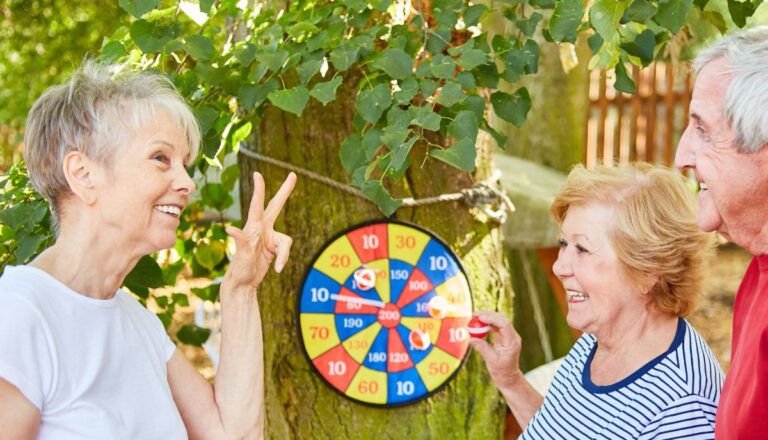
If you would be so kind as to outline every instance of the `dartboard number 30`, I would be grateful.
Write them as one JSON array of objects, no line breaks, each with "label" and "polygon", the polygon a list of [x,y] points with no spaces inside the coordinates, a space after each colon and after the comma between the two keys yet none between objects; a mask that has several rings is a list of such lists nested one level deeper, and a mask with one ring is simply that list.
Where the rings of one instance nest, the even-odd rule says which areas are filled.
[{"label": "dartboard number 30", "polygon": [[305,278],[298,304],[298,318],[303,346],[309,359],[317,372],[331,387],[351,399],[371,405],[391,407],[414,402],[436,391],[450,379],[461,365],[468,350],[467,324],[472,314],[472,298],[467,278],[457,258],[445,243],[426,230],[403,223],[387,221],[357,226],[335,237],[324,246],[310,267]]}]

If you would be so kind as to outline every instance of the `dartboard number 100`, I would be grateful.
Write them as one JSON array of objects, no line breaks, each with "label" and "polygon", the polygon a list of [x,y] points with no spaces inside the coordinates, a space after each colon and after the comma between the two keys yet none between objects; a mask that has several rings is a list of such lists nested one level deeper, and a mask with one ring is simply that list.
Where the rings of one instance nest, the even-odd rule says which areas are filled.
[{"label": "dartboard number 100", "polygon": [[390,407],[412,403],[436,391],[450,379],[461,365],[467,353],[469,336],[466,328],[472,314],[472,298],[467,278],[457,258],[445,243],[429,232],[411,225],[388,221],[355,227],[335,237],[323,247],[307,272],[298,304],[298,317],[303,346],[309,359],[317,372],[331,387],[351,399],[371,405]]}]

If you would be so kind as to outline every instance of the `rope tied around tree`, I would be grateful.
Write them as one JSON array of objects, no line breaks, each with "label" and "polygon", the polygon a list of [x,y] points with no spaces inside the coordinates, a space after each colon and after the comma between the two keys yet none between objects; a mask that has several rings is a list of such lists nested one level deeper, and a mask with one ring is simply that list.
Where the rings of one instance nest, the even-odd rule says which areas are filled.
[{"label": "rope tied around tree", "polygon": [[[477,183],[473,187],[464,189],[459,192],[443,194],[436,196],[418,199],[410,198],[403,198],[401,207],[417,207],[440,203],[462,201],[466,206],[479,208],[490,218],[496,222],[502,223],[506,221],[507,213],[516,211],[514,205],[507,195],[499,188],[500,184],[501,173],[497,168],[488,179]],[[364,193],[357,188],[348,184],[342,183],[313,171],[279,160],[252,150],[241,144],[239,148],[239,153],[254,159],[291,171],[373,203]]]}]

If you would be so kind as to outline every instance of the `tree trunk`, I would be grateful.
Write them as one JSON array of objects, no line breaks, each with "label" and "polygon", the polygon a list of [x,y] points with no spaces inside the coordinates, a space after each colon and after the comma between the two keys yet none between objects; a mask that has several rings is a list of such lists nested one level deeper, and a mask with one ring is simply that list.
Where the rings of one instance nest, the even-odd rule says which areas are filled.
[{"label": "tree trunk", "polygon": [[[368,407],[347,399],[324,384],[304,355],[297,323],[296,306],[303,277],[314,256],[328,239],[341,230],[361,222],[384,217],[377,207],[370,202],[299,175],[299,181],[276,226],[294,238],[290,262],[279,276],[270,275],[259,293],[265,336],[267,437],[274,439],[349,439],[368,438],[391,439],[493,439],[502,437],[506,406],[494,387],[479,356],[471,351],[467,361],[447,386],[429,398],[407,406],[390,409]],[[261,120],[258,144],[250,146],[267,155],[345,183],[350,179],[339,161],[339,146],[351,130],[357,79],[348,76],[335,101],[324,107],[312,99],[301,119],[270,107]],[[398,209],[394,217],[427,228],[443,239],[461,259],[473,289],[475,309],[510,309],[512,296],[507,268],[504,262],[499,228],[495,224],[482,222],[461,202]],[[472,186],[476,179],[483,179],[490,168],[490,148],[479,140],[479,165],[477,175],[461,172],[431,158],[423,167],[413,166],[397,195],[418,198],[453,192]],[[252,193],[251,173],[256,170],[263,173],[271,195],[289,171],[240,156],[242,205],[246,207]],[[414,148],[411,158],[414,164],[421,164],[425,154],[424,148]]]}]

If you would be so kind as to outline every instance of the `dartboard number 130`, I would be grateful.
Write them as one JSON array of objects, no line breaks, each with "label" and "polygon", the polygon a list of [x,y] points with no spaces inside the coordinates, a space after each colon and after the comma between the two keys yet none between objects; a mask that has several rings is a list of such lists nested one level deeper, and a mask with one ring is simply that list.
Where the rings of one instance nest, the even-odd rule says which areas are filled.
[{"label": "dartboard number 130", "polygon": [[314,368],[331,387],[351,399],[370,405],[389,407],[412,403],[435,392],[455,374],[467,354],[469,337],[466,326],[472,315],[472,298],[467,278],[458,259],[445,243],[426,230],[399,222],[384,221],[356,226],[329,241],[319,253],[306,274],[298,304],[298,320],[304,349]]}]

